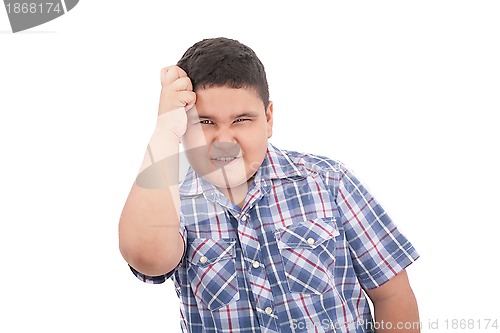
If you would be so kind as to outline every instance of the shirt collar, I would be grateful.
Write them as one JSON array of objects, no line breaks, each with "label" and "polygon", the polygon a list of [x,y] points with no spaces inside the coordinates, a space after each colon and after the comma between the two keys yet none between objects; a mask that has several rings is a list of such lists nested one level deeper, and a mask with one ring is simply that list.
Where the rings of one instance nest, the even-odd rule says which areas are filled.
[{"label": "shirt collar", "polygon": [[[255,183],[259,185],[273,179],[283,179],[288,178],[292,179],[297,178],[305,178],[307,173],[304,167],[293,162],[285,151],[277,148],[270,143],[268,143],[267,152],[263,162],[255,174]],[[190,167],[185,178],[180,185],[179,192],[181,196],[194,196],[214,190],[215,186],[200,176]]]},{"label": "shirt collar", "polygon": [[258,182],[275,179],[296,178],[303,178],[307,176],[307,173],[304,167],[294,162],[286,151],[277,148],[270,143],[269,142],[267,153],[265,158],[255,177],[255,181]]}]

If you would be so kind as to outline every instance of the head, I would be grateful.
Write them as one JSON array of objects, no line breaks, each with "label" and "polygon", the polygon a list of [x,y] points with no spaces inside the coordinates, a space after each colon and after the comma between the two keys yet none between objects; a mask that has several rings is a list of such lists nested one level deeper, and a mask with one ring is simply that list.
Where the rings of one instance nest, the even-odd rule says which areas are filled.
[{"label": "head", "polygon": [[188,118],[187,130],[182,140],[190,164],[197,173],[222,190],[247,186],[265,158],[268,140],[272,134],[272,119],[273,106],[269,98],[268,86],[264,67],[254,51],[237,41],[225,38],[216,38],[199,41],[187,50],[177,65],[183,69],[191,79],[196,96],[196,105],[187,112]]},{"label": "head", "polygon": [[195,92],[199,89],[224,86],[236,89],[243,88],[251,88],[256,92],[264,104],[264,108],[267,109],[269,102],[269,90],[264,66],[252,49],[238,41],[226,38],[214,38],[210,39],[205,39],[196,43],[187,50],[177,64],[180,67],[187,73],[192,82]]}]

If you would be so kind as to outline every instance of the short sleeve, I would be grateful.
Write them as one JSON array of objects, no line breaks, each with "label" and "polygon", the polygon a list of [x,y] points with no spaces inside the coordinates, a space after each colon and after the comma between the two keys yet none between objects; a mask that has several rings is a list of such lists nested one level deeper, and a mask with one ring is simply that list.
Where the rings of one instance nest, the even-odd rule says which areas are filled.
[{"label": "short sleeve", "polygon": [[186,253],[187,245],[187,232],[185,226],[183,222],[183,217],[181,214],[180,223],[180,228],[179,233],[183,239],[184,247],[184,253],[179,263],[176,268],[169,272],[163,275],[155,276],[149,276],[142,273],[136,270],[136,269],[129,265],[129,267],[133,274],[140,280],[146,283],[155,284],[159,284],[163,283],[167,280],[174,274],[181,264]]},{"label": "short sleeve", "polygon": [[420,256],[410,242],[400,231],[383,208],[361,183],[352,172],[340,164],[337,171],[338,179],[336,193],[336,200],[342,219],[342,223],[350,249],[355,271],[361,284],[368,289],[373,289],[383,284],[399,273],[416,260]]}]

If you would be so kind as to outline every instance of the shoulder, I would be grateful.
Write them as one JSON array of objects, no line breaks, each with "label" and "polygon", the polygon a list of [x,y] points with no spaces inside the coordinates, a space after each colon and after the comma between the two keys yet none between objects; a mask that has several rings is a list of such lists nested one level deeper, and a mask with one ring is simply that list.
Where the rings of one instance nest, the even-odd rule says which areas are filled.
[{"label": "shoulder", "polygon": [[341,172],[346,169],[343,163],[336,159],[316,154],[283,149],[281,152],[288,160],[299,168],[309,173],[317,173],[321,174],[334,172],[337,173]]}]

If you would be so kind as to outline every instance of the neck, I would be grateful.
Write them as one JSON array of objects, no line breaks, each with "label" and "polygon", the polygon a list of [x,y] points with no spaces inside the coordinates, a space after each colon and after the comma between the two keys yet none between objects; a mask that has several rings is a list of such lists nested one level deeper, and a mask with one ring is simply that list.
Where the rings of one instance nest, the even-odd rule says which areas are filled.
[{"label": "neck", "polygon": [[253,181],[253,177],[247,181],[247,182],[235,187],[229,188],[219,188],[219,189],[224,196],[225,196],[230,200],[241,208],[242,208],[250,186]]}]

